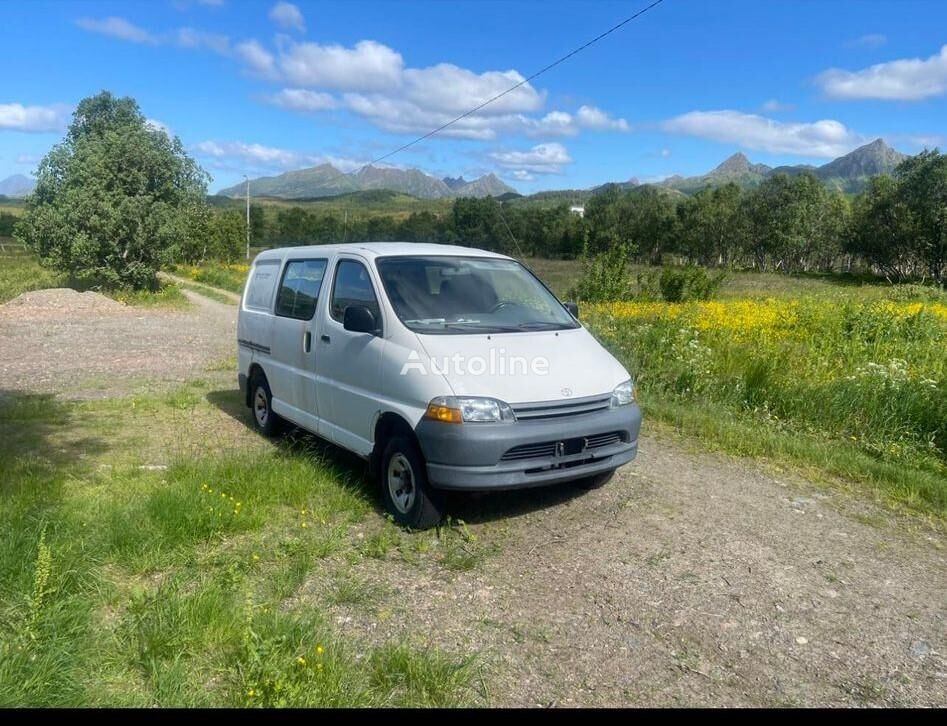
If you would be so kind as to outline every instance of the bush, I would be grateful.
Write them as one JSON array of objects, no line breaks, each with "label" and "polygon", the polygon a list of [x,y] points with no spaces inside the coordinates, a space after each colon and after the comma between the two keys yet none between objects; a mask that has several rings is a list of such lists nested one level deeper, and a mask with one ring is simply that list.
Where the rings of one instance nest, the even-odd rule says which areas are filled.
[{"label": "bush", "polygon": [[582,252],[583,272],[578,282],[567,292],[567,296],[577,300],[589,302],[599,302],[623,300],[630,296],[628,271],[631,248],[627,243],[619,243],[602,253],[592,256],[586,246]]},{"label": "bush", "polygon": [[697,266],[688,266],[684,267],[666,267],[662,269],[658,282],[661,296],[666,302],[685,302],[711,299],[720,287],[726,277],[725,273],[711,276],[705,268]]}]

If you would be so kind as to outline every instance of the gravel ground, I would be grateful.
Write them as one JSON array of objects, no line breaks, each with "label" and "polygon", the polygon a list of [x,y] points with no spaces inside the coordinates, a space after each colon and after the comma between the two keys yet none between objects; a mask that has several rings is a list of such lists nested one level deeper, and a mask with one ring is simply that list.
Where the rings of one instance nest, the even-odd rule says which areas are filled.
[{"label": "gravel ground", "polygon": [[235,355],[236,308],[184,291],[194,307],[187,311],[163,311],[128,306],[96,293],[60,288],[26,293],[0,307],[0,389],[54,393],[74,398],[93,398],[125,395],[143,384],[173,385],[203,375],[207,368]]},{"label": "gravel ground", "polygon": [[[375,610],[335,607],[334,616],[342,629],[378,642],[404,636],[457,652],[481,652],[490,672],[490,704],[513,706],[745,706],[947,706],[947,564],[942,533],[836,490],[821,489],[794,476],[768,474],[752,463],[687,450],[671,441],[644,437],[640,457],[601,490],[581,494],[571,487],[455,500],[451,512],[465,519],[480,543],[502,540],[500,551],[469,572],[422,571],[400,560],[364,561],[358,571],[372,587],[389,594]],[[315,573],[297,600],[326,586],[325,573]]]},{"label": "gravel ground", "polygon": [[[943,527],[898,514],[834,487],[825,487],[742,460],[692,451],[666,438],[644,437],[639,458],[601,490],[580,494],[572,487],[451,498],[449,512],[467,522],[480,547],[497,549],[467,572],[417,566],[398,557],[315,564],[311,578],[286,606],[303,606],[340,576],[355,576],[385,595],[371,606],[336,606],[330,611],[342,631],[375,642],[401,636],[456,652],[480,652],[489,702],[495,705],[878,705],[947,706],[947,559]],[[120,396],[145,380],[166,384],[205,376],[206,368],[234,354],[235,309],[188,292],[194,309],[182,313],[130,308],[94,294],[49,289],[25,295],[0,307],[0,388],[58,392],[73,396]],[[208,425],[222,435],[248,436],[220,411],[221,426]]]}]

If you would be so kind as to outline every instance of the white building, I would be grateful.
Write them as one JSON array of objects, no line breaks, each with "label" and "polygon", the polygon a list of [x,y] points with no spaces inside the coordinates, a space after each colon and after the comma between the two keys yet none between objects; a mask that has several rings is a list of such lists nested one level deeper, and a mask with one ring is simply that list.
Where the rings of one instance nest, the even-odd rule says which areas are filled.
[{"label": "white building", "polygon": [[584,213],[585,211],[584,206],[570,206],[569,212],[584,218]]}]

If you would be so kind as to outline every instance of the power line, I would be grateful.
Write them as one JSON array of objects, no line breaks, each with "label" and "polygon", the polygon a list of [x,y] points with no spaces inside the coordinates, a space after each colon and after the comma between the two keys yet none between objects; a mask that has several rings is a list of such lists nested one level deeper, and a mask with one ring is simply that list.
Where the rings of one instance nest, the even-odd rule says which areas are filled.
[{"label": "power line", "polygon": [[604,32],[546,66],[502,92],[492,97],[473,108],[431,131],[388,153],[369,162],[366,166],[372,165],[391,157],[424,140],[429,138],[505,96],[581,52],[639,17],[663,2],[665,0],[654,0],[654,2],[621,21]]}]

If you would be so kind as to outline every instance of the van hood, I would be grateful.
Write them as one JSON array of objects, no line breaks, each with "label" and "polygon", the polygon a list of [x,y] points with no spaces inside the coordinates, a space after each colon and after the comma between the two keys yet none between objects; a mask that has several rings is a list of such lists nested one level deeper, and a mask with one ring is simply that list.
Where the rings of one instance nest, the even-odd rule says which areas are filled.
[{"label": "van hood", "polygon": [[419,342],[429,359],[427,363],[433,372],[444,376],[455,395],[489,396],[512,404],[586,397],[611,392],[616,386],[631,377],[621,364],[582,327],[571,330],[495,334],[443,335],[418,335]]}]

